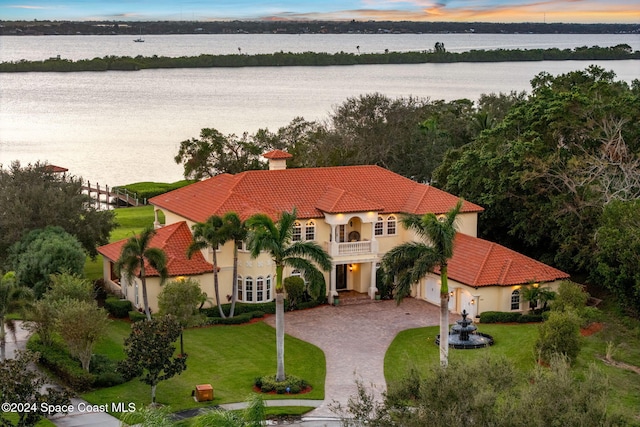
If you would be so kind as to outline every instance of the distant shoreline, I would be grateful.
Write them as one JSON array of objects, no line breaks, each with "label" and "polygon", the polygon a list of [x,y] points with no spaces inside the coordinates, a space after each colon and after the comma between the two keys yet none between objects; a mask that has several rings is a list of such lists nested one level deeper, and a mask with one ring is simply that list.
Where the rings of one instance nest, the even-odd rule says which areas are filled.
[{"label": "distant shoreline", "polygon": [[542,22],[504,23],[476,22],[371,21],[232,21],[4,21],[0,20],[0,35],[141,35],[217,34],[398,34],[445,34],[449,33],[488,34],[640,34],[640,25],[623,23],[613,24],[598,23],[590,24]]},{"label": "distant shoreline", "polygon": [[629,45],[623,44],[611,47],[582,47],[571,49],[517,49],[473,50],[465,52],[448,52],[437,42],[434,50],[409,52],[394,52],[357,54],[341,52],[334,54],[318,52],[287,53],[283,52],[250,55],[242,54],[208,55],[177,57],[154,56],[150,57],[109,56],[74,61],[58,57],[39,61],[12,61],[0,63],[0,73],[31,72],[72,72],[95,71],[136,71],[145,69],[204,68],[225,67],[229,68],[248,67],[319,66],[406,64],[476,62],[554,61],[579,60],[629,60],[640,59],[640,51],[633,51]]}]

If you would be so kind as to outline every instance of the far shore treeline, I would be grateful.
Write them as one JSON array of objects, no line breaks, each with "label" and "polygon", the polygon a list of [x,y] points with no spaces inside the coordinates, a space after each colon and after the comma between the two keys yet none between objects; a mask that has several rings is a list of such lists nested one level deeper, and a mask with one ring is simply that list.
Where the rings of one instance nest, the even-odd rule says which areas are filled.
[{"label": "far shore treeline", "polygon": [[150,57],[106,56],[102,58],[84,59],[75,61],[62,58],[51,58],[39,61],[20,60],[0,63],[0,72],[68,72],[117,70],[122,71],[134,71],[144,69],[179,68],[238,67],[295,66],[326,66],[349,65],[477,62],[542,61],[585,60],[619,60],[640,59],[640,51],[635,51],[627,44],[620,44],[612,47],[586,46],[569,49],[514,49],[474,50],[463,52],[447,52],[442,43],[436,43],[435,49],[409,52],[392,52],[359,54],[340,52],[336,53],[308,52],[299,53],[285,52],[249,55],[239,54],[211,55],[203,54],[198,56],[168,57],[155,55]]}]

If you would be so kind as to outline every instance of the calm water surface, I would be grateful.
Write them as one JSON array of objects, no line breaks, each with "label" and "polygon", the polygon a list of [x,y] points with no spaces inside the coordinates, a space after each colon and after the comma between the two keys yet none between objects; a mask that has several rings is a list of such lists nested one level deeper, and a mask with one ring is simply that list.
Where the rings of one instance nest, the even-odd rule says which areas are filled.
[{"label": "calm water surface", "polygon": [[[181,179],[182,169],[172,161],[181,140],[197,137],[203,127],[213,127],[224,133],[254,132],[265,127],[275,131],[299,115],[311,120],[321,120],[348,97],[377,91],[392,97],[407,96],[449,100],[467,98],[476,101],[482,93],[530,90],[530,79],[542,71],[557,74],[586,68],[592,62],[581,61],[480,64],[372,65],[368,66],[147,70],[137,72],[0,74],[0,165],[18,159],[25,163],[41,160],[69,168],[71,173],[112,186],[137,181],[173,181]],[[90,36],[58,37],[11,37],[12,48],[8,48],[7,37],[0,37],[2,58],[6,53],[27,52],[40,58],[56,55],[55,49],[70,49],[68,57],[74,58],[127,54],[113,46],[122,45],[122,49],[141,49],[128,37]],[[181,49],[182,55],[195,54],[183,44],[214,43],[235,49],[240,44],[266,50],[276,39],[310,40],[317,44],[315,36],[287,36],[283,37],[244,35],[240,36],[156,36],[170,52],[158,53],[177,57],[176,49]],[[324,43],[309,49],[293,44],[299,50],[331,51],[341,43],[357,41],[364,52],[364,41],[375,40],[398,43],[390,48],[434,43],[422,40],[423,35],[343,36],[323,37]],[[601,61],[598,65],[615,71],[619,79],[627,81],[640,77],[640,61]],[[533,44],[551,43],[548,37],[522,35],[522,39],[488,34],[483,41],[488,49],[490,43],[514,43],[514,39]],[[440,35],[447,48],[459,46],[480,35]],[[577,40],[573,36],[566,41],[563,36],[555,36],[558,48]],[[631,43],[637,36],[606,37],[613,41]],[[142,48],[153,45],[150,35]],[[606,45],[595,41],[577,45]],[[78,51],[68,45],[75,40]]]}]

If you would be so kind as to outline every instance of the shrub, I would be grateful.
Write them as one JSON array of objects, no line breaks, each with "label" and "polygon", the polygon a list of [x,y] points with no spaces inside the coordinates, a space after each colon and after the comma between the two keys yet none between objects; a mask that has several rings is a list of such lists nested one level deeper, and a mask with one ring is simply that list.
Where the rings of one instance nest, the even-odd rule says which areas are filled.
[{"label": "shrub", "polygon": [[117,372],[117,362],[110,359],[105,355],[99,354],[94,354],[91,360],[91,372],[95,377],[93,384],[94,387],[110,387],[124,383],[125,381],[121,374]]},{"label": "shrub", "polygon": [[560,283],[556,297],[552,304],[552,309],[558,311],[564,311],[568,309],[579,310],[586,306],[587,301],[589,297],[588,293],[584,291],[583,287],[573,282],[567,280]]},{"label": "shrub", "polygon": [[505,312],[491,311],[487,311],[480,314],[480,319],[481,323],[507,323],[518,322],[522,315],[521,313],[515,312]]},{"label": "shrub", "polygon": [[133,322],[137,322],[139,321],[146,320],[146,314],[135,310],[131,310],[133,311],[129,311],[128,315],[130,320]]},{"label": "shrub", "polygon": [[565,356],[571,364],[577,357],[581,347],[580,324],[581,320],[574,312],[556,312],[554,311],[550,313],[548,320],[543,323],[539,326],[539,336],[535,346],[537,352],[541,360],[548,363],[556,355],[560,355]]},{"label": "shrub", "polygon": [[227,318],[213,317],[207,318],[205,324],[210,325],[236,325],[246,323],[250,321],[251,319],[264,317],[265,313],[260,311],[255,311],[253,312],[244,313],[231,318]]},{"label": "shrub", "polygon": [[296,394],[309,387],[309,384],[304,380],[292,375],[287,375],[285,381],[277,382],[275,379],[276,375],[270,375],[257,378],[254,382],[254,385],[259,388],[263,393],[267,393],[275,391],[278,394],[286,394],[284,393]]},{"label": "shrub", "polygon": [[300,277],[295,276],[291,276],[284,279],[284,286],[287,294],[287,298],[289,301],[289,309],[293,309],[301,302],[305,292],[305,287],[304,280]]},{"label": "shrub", "polygon": [[109,297],[105,300],[104,307],[113,317],[118,318],[127,318],[129,315],[129,313],[132,309],[132,305],[130,301],[125,299],[121,299],[114,297]]},{"label": "shrub", "polygon": [[73,359],[62,345],[56,343],[46,346],[41,344],[39,340],[34,338],[29,341],[27,346],[29,350],[39,353],[39,363],[51,371],[64,383],[76,391],[84,391],[90,389],[95,379],[94,375],[82,369],[80,363],[77,359]]},{"label": "shrub", "polygon": [[517,322],[521,323],[542,322],[543,320],[543,315],[541,314],[522,314],[517,320]]},{"label": "shrub", "polygon": [[[267,303],[258,303],[254,304],[248,303],[237,303],[235,307],[234,316],[242,314],[256,311],[260,311],[264,313],[275,314],[275,302],[269,302]],[[217,306],[215,307],[209,307],[200,309],[201,313],[205,314],[208,318],[220,317],[220,315]],[[229,314],[230,306],[231,304],[223,304],[222,306],[224,311]],[[285,301],[285,309],[286,307],[287,301]]]}]

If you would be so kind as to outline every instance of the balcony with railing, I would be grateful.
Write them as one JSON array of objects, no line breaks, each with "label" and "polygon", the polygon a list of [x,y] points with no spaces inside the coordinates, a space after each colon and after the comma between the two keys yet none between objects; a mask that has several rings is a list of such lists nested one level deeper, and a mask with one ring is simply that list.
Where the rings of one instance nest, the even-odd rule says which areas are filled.
[{"label": "balcony with railing", "polygon": [[374,242],[367,240],[362,241],[348,242],[343,242],[339,243],[335,242],[325,242],[325,250],[333,257],[368,255],[373,254],[377,252],[377,242]]}]

